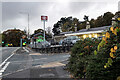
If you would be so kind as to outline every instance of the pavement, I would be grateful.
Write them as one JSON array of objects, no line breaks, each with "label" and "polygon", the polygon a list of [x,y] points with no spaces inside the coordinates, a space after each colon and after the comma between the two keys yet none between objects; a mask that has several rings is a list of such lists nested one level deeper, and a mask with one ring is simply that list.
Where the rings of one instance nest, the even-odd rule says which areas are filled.
[{"label": "pavement", "polygon": [[[6,54],[7,55],[8,57],[5,57],[5,59],[8,58],[10,55],[11,57],[6,61],[7,66],[5,70],[4,71],[3,73],[2,71],[2,75],[1,79],[4,80],[16,80],[20,79],[25,80],[23,79],[28,80],[32,80],[36,79],[43,80],[74,80],[70,78],[70,73],[66,70],[64,70],[64,68],[68,62],[67,59],[68,59],[70,55],[68,53],[56,54],[46,54],[35,52],[28,48],[19,48],[14,54],[14,55],[11,56],[11,55],[12,53],[8,51],[12,49],[6,49],[7,51],[5,52],[9,52],[9,55],[8,55],[6,53],[2,52],[2,54]],[[12,51],[14,51],[13,49]]]}]

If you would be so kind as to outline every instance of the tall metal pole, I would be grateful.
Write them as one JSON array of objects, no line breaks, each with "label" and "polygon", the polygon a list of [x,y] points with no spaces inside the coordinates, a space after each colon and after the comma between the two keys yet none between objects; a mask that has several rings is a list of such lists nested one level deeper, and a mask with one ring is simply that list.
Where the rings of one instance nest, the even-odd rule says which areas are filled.
[{"label": "tall metal pole", "polygon": [[43,21],[44,23],[44,42],[45,40],[45,20]]},{"label": "tall metal pole", "polygon": [[29,38],[29,12],[28,14],[28,40]]},{"label": "tall metal pole", "polygon": [[29,38],[29,13],[25,12],[18,12],[22,14],[27,14],[27,18],[28,24],[28,35],[27,33],[28,36],[27,37]]}]

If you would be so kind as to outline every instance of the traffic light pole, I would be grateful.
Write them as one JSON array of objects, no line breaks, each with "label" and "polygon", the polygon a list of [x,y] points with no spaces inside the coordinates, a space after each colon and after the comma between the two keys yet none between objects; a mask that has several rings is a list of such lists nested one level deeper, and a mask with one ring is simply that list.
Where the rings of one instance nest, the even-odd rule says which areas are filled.
[{"label": "traffic light pole", "polygon": [[20,47],[22,47],[22,37],[20,40]]}]

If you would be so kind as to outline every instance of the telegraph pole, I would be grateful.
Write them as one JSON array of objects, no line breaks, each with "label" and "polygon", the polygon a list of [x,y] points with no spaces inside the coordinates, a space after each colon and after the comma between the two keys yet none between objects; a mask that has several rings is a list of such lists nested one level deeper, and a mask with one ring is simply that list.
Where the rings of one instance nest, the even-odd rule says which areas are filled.
[{"label": "telegraph pole", "polygon": [[29,38],[29,12],[28,14],[28,40]]}]

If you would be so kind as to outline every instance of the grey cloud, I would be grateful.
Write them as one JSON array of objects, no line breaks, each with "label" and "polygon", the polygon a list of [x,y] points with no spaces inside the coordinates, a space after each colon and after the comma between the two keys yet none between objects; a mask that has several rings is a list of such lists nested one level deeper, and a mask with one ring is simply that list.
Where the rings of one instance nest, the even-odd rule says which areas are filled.
[{"label": "grey cloud", "polygon": [[[3,30],[7,30],[5,29],[16,27],[16,28],[25,29],[23,28],[27,27],[27,16],[24,14],[19,14],[19,12],[29,12],[30,14],[30,28],[31,32],[32,32],[37,29],[39,28],[43,28],[43,24],[40,19],[40,16],[43,15],[47,15],[49,19],[47,23],[46,22],[46,27],[51,26],[49,27],[53,27],[54,24],[59,20],[60,20],[61,17],[75,16],[80,19],[82,15],[82,19],[84,15],[95,16],[93,15],[98,16],[99,16],[99,14],[95,14],[96,10],[101,10],[102,8],[104,12],[104,8],[106,4],[106,3],[102,2],[104,3],[94,2],[73,2],[65,3],[49,2],[3,2],[2,8],[2,12],[3,16],[2,14],[3,25],[3,27],[4,25]],[[106,8],[107,10],[107,7]]]}]

